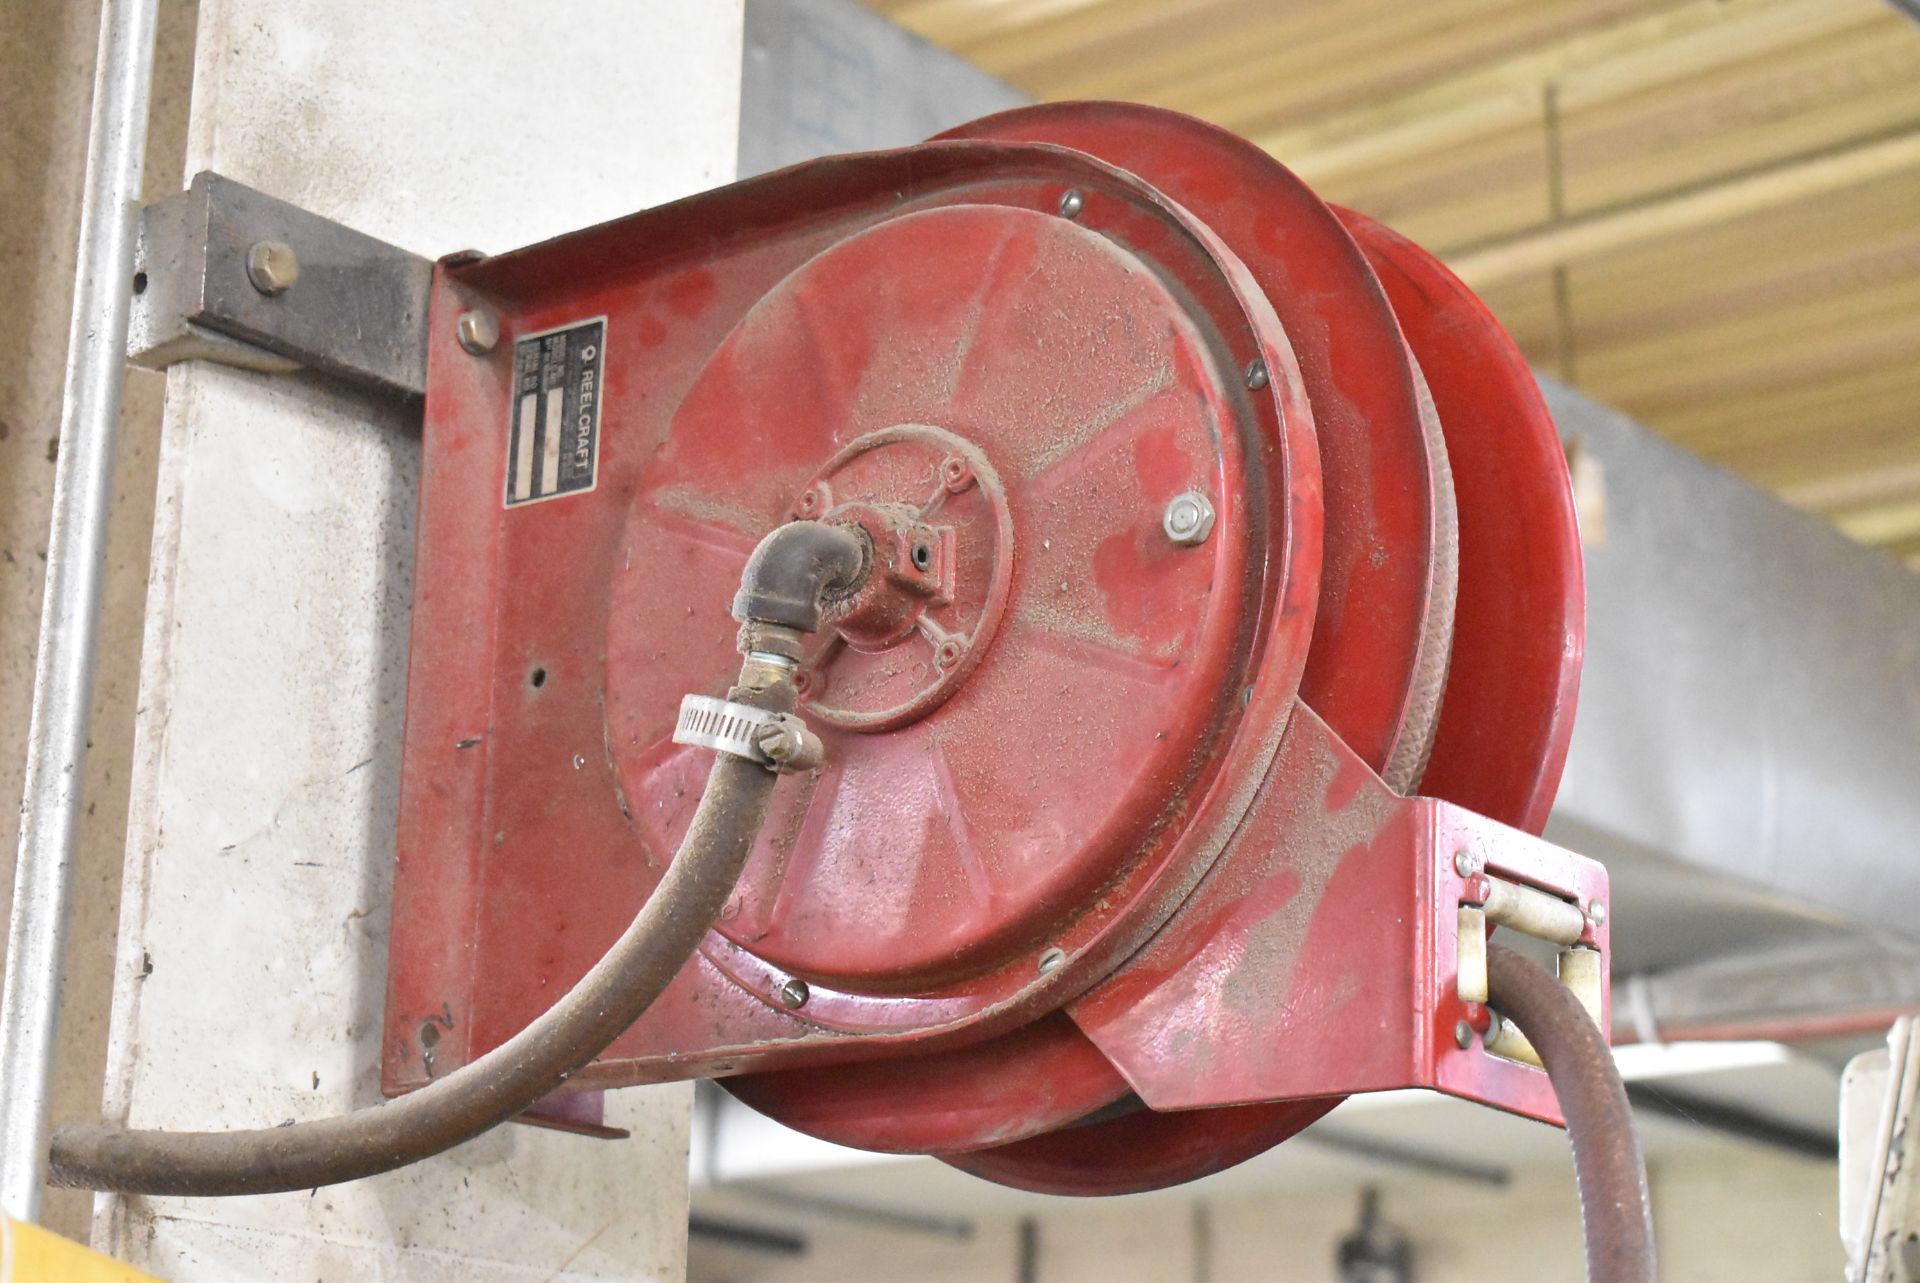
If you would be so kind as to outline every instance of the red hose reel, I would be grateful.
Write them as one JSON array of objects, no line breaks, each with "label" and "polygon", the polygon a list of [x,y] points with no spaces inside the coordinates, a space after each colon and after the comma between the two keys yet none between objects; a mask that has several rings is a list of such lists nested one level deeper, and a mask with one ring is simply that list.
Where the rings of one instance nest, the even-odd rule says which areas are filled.
[{"label": "red hose reel", "polygon": [[[1470,972],[1493,884],[1557,905],[1606,1023],[1604,870],[1538,840],[1566,753],[1583,636],[1581,565],[1564,457],[1524,361],[1486,309],[1431,256],[1368,218],[1330,208],[1252,144],[1191,119],[1138,105],[1064,104],[1003,113],[913,149],[816,161],[502,256],[443,262],[435,286],[384,1084],[405,1092],[500,1043],[567,990],[625,927],[685,833],[710,757],[671,739],[682,694],[722,695],[737,664],[729,602],[744,559],[767,529],[796,518],[860,523],[873,538],[877,571],[801,663],[802,713],[828,747],[822,768],[782,781],[763,842],[708,942],[657,1005],[575,1081],[581,1088],[707,1076],[797,1129],[871,1150],[929,1153],[1004,1184],[1064,1193],[1117,1193],[1193,1179],[1262,1152],[1355,1092],[1422,1085],[1558,1122],[1545,1074],[1496,1050]],[[498,348],[462,348],[455,316],[484,309],[499,321]]]}]

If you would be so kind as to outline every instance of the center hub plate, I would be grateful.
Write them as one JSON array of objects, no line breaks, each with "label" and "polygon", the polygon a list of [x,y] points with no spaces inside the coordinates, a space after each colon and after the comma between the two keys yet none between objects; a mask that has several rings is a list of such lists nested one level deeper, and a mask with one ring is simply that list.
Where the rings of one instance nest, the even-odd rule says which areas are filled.
[{"label": "center hub plate", "polygon": [[854,441],[828,464],[796,503],[794,516],[860,523],[869,533],[876,559],[866,591],[830,614],[829,628],[815,642],[796,675],[806,713],[849,731],[887,731],[925,715],[948,697],[985,655],[1007,602],[1012,570],[1013,528],[1004,487],[983,453],[961,437],[935,426],[905,425],[867,434]]}]

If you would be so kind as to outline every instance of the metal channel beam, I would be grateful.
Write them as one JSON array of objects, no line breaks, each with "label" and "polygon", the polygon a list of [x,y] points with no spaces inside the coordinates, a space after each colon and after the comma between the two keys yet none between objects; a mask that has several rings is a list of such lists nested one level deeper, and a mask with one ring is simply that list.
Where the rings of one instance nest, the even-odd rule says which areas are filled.
[{"label": "metal channel beam", "polygon": [[1616,968],[1637,971],[1865,925],[1908,940],[1920,935],[1920,764],[1920,575],[1657,437],[1624,416],[1551,381],[1542,383],[1560,431],[1601,465],[1605,497],[1605,533],[1587,547],[1589,617],[1587,653],[1570,761],[1547,836],[1608,862],[1614,876]]},{"label": "metal channel beam", "polygon": [[[128,340],[129,358],[136,364],[156,369],[194,357],[272,373],[307,367],[389,396],[418,400],[425,392],[427,307],[432,273],[431,261],[212,172],[196,175],[190,188],[143,211],[134,278],[136,293]],[[272,246],[265,263],[255,259]]]}]

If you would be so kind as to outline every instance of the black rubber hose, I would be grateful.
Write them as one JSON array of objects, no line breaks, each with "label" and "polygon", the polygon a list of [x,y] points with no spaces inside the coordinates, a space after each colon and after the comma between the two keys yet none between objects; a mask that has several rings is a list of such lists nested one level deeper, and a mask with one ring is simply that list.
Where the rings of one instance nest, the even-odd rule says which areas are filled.
[{"label": "black rubber hose", "polygon": [[[53,1137],[50,1181],[56,1185],[154,1195],[240,1195],[307,1189],[380,1174],[440,1153],[521,1113],[590,1062],[647,1009],[685,964],[723,907],[764,824],[777,775],[759,763],[721,753],[716,759],[692,825],[662,880],[618,942],[564,997],[515,1036],[477,1060],[402,1098],[333,1118],[271,1128],[218,1132],[131,1130],[101,1124],[61,1127]],[[865,568],[865,541],[851,531],[795,522],[768,535],[743,574],[742,598],[750,586],[770,599],[855,587]],[[791,712],[796,695],[784,667],[748,656],[729,698],[777,712]],[[787,556],[789,548],[830,550],[826,555]],[[843,553],[851,545],[860,558],[849,570]],[[749,615],[753,623],[794,626]]]},{"label": "black rubber hose", "polygon": [[1657,1267],[1646,1170],[1629,1103],[1604,1034],[1571,992],[1541,967],[1510,949],[1490,944],[1487,953],[1490,1004],[1519,1027],[1540,1055],[1561,1105],[1571,1145],[1584,1226],[1589,1283],[1654,1283]]}]

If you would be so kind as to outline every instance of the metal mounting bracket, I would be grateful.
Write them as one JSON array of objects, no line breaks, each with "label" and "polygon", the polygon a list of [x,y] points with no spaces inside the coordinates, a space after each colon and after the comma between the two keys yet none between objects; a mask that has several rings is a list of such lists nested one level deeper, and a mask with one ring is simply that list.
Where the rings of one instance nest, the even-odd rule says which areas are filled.
[{"label": "metal mounting bracket", "polygon": [[193,358],[275,373],[308,368],[402,400],[418,401],[425,392],[428,308],[433,262],[213,173],[202,172],[187,190],[143,209],[136,249],[128,356],[135,365],[156,369]]}]

